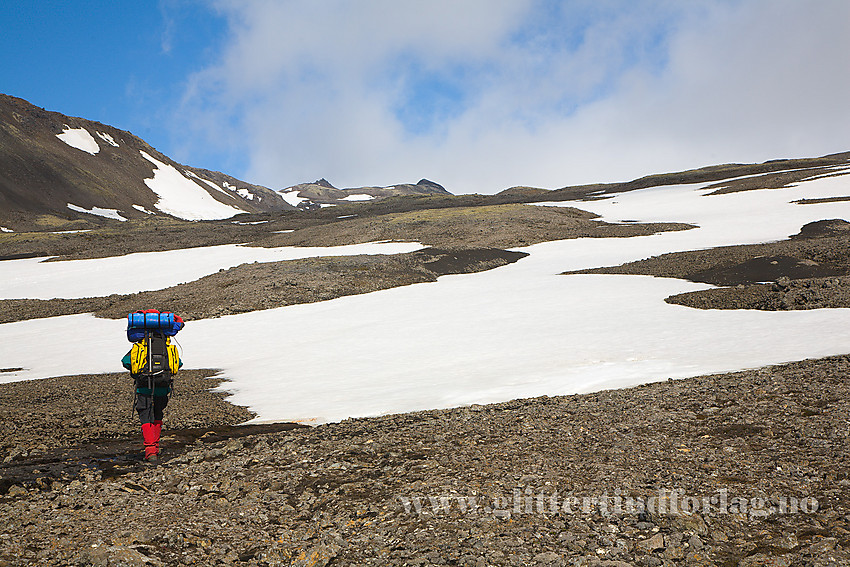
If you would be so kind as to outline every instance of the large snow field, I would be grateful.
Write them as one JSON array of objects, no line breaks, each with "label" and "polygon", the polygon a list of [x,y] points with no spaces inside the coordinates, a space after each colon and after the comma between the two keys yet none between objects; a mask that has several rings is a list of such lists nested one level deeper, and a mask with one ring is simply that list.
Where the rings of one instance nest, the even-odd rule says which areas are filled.
[{"label": "large snow field", "polygon": [[[444,276],[438,281],[315,303],[192,322],[178,335],[188,368],[222,367],[235,403],[250,406],[261,420],[301,420],[315,423],[348,417],[497,401],[520,397],[575,393],[848,352],[850,348],[850,309],[831,309],[789,312],[707,311],[663,303],[667,295],[711,287],[674,279],[612,275],[557,275],[565,270],[616,264],[670,251],[781,239],[797,232],[804,223],[825,218],[850,218],[850,202],[792,205],[795,199],[840,196],[850,194],[850,177],[813,180],[791,188],[705,196],[699,185],[645,189],[594,202],[558,203],[595,211],[610,220],[679,221],[700,225],[699,229],[620,239],[578,239],[544,243],[522,249],[531,255],[514,264],[479,274]],[[0,367],[25,367],[24,371],[0,374],[6,380],[120,370],[119,359],[128,349],[123,323],[78,315],[0,325]]]},{"label": "large snow field", "polygon": [[55,262],[44,262],[45,258],[10,260],[0,262],[0,299],[32,298],[37,299],[97,297],[115,293],[126,294],[160,289],[195,280],[215,272],[249,262],[271,262],[323,256],[346,256],[362,254],[394,254],[414,251],[423,248],[419,243],[381,242],[331,247],[289,247],[267,248],[232,245],[192,248],[162,252],[135,253],[115,257]]},{"label": "large snow field", "polygon": [[160,197],[154,206],[161,211],[179,218],[187,220],[212,220],[228,218],[245,211],[220,202],[215,199],[204,189],[172,166],[156,159],[145,152],[140,150],[142,157],[154,164],[153,178],[143,180],[145,184]]}]

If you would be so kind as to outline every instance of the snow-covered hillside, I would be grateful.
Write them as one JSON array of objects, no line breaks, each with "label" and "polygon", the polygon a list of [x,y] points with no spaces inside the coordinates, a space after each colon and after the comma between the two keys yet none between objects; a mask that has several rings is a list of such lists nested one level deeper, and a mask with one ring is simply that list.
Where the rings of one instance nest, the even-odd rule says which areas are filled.
[{"label": "snow-covered hillside", "polygon": [[[663,302],[666,296],[710,286],[648,276],[558,275],[562,271],[621,263],[671,251],[781,239],[797,232],[807,222],[827,218],[850,219],[850,201],[795,204],[800,199],[846,197],[850,192],[850,176],[823,177],[783,189],[749,191],[708,196],[700,184],[643,189],[589,202],[561,203],[595,211],[612,221],[680,221],[698,224],[698,229],[622,239],[587,238],[544,243],[522,249],[531,255],[514,264],[479,274],[440,277],[440,281],[314,303],[191,322],[178,337],[189,368],[223,368],[234,401],[258,412],[258,420],[300,420],[314,423],[348,417],[503,400],[519,397],[580,392],[847,352],[850,347],[850,309],[834,309],[786,312],[696,310]],[[127,344],[123,337],[124,323],[78,315],[0,325],[0,366],[26,369],[0,374],[6,381],[65,374],[116,371]],[[62,271],[73,272],[84,260],[54,265],[27,263],[32,279],[53,271],[39,295],[61,294]],[[182,252],[159,252],[150,258],[154,266]],[[221,247],[204,251],[211,259],[229,248]],[[245,249],[239,253],[260,257],[268,251]],[[26,285],[3,294],[18,295]],[[204,271],[217,270],[214,261]]]},{"label": "snow-covered hillside", "polygon": [[143,180],[147,186],[159,197],[153,207],[172,216],[186,220],[211,220],[228,218],[247,211],[236,207],[222,203],[213,198],[207,190],[172,166],[156,159],[141,150],[142,157],[154,164],[153,178]]},{"label": "snow-covered hillside", "polygon": [[294,209],[279,195],[270,189],[241,181],[222,173],[180,165],[131,133],[103,124],[44,110],[15,97],[0,95],[0,217],[1,225],[17,232],[39,228],[39,218],[51,225],[78,220],[104,225],[103,218],[117,221],[161,215],[187,220],[210,220],[228,218],[236,214],[274,212]]}]

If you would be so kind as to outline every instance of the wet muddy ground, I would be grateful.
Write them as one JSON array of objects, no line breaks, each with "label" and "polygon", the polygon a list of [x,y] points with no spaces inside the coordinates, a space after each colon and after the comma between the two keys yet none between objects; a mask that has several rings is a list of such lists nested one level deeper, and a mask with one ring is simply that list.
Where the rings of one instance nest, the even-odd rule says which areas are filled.
[{"label": "wet muddy ground", "polygon": [[[0,384],[0,495],[16,485],[31,488],[46,488],[56,481],[66,482],[87,474],[97,474],[107,477],[140,470],[147,464],[142,460],[142,442],[138,418],[132,410],[133,386],[128,372],[110,374],[70,376]],[[234,437],[287,430],[300,426],[293,424],[237,425],[255,417],[248,409],[228,403],[224,393],[211,391],[223,382],[213,370],[186,370],[175,377],[175,391],[166,410],[162,439],[163,458],[174,458],[196,442],[212,442]]]}]

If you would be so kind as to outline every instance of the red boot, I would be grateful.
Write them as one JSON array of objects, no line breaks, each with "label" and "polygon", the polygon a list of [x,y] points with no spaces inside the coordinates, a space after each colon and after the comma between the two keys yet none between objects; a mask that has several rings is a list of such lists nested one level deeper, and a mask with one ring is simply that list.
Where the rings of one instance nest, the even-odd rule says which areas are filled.
[{"label": "red boot", "polygon": [[159,430],[154,423],[145,423],[141,426],[145,450],[144,460],[155,462],[158,460],[158,454]]},{"label": "red boot", "polygon": [[156,420],[153,422],[154,430],[154,436],[156,444],[157,450],[157,454],[160,454],[159,447],[159,443],[161,435],[161,431],[163,422],[162,420]]}]

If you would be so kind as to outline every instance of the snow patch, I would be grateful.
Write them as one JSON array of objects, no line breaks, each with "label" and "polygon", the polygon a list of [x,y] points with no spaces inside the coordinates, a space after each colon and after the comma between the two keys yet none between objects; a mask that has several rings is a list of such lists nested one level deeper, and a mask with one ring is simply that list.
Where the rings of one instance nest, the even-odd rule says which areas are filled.
[{"label": "snow patch", "polygon": [[9,229],[5,227],[0,226],[0,232],[9,233],[15,232],[11,229]]},{"label": "snow patch", "polygon": [[366,201],[375,199],[375,197],[371,195],[365,194],[351,194],[338,200],[347,201]]},{"label": "snow patch", "polygon": [[142,206],[134,204],[133,203],[132,207],[137,210],[146,214],[150,215],[154,215],[157,213],[148,210]]},{"label": "snow patch", "polygon": [[128,220],[119,214],[118,209],[110,209],[97,207],[93,207],[92,209],[88,210],[82,207],[77,206],[70,203],[66,203],[68,208],[77,212],[85,213],[116,220],[124,222]]},{"label": "snow patch", "polygon": [[62,133],[55,135],[61,140],[70,146],[88,153],[94,155],[100,151],[100,147],[88,131],[84,128],[72,129],[66,124]]},{"label": "snow patch", "polygon": [[106,133],[98,132],[96,131],[97,136],[113,147],[119,147],[119,144],[114,141],[110,134]]},{"label": "snow patch", "polygon": [[[224,187],[229,190],[236,193],[241,197],[248,200],[254,200],[255,195],[248,190],[244,188],[240,189],[236,186],[229,183],[226,181],[222,183]],[[258,196],[258,203],[261,199]]]},{"label": "snow patch", "polygon": [[199,185],[183,175],[174,167],[156,159],[140,149],[141,156],[155,165],[154,177],[143,181],[160,198],[154,207],[165,213],[186,220],[215,220],[228,218],[246,211],[221,203],[215,199]]},{"label": "snow patch", "polygon": [[225,245],[158,252],[135,253],[114,257],[56,262],[43,262],[44,258],[0,261],[0,299],[17,298],[33,298],[38,299],[95,297],[118,293],[124,294],[160,289],[195,280],[220,270],[251,262],[272,262],[324,256],[345,256],[365,254],[395,254],[415,251],[424,248],[420,243],[382,242],[330,247],[289,247],[267,248],[236,245]]},{"label": "snow patch", "polygon": [[309,201],[309,198],[299,197],[299,190],[291,190],[293,191],[281,192],[277,193],[288,203],[293,206],[297,206],[301,203],[305,201]]},{"label": "snow patch", "polygon": [[[229,193],[210,180],[205,179],[199,176],[193,172],[189,170],[184,170],[184,173],[187,175],[203,182],[215,190],[229,197],[231,196]],[[223,184],[227,187],[227,181]]]},{"label": "snow patch", "polygon": [[52,231],[51,234],[72,234],[89,232],[93,229],[84,229],[80,230],[74,230],[56,231]]}]

